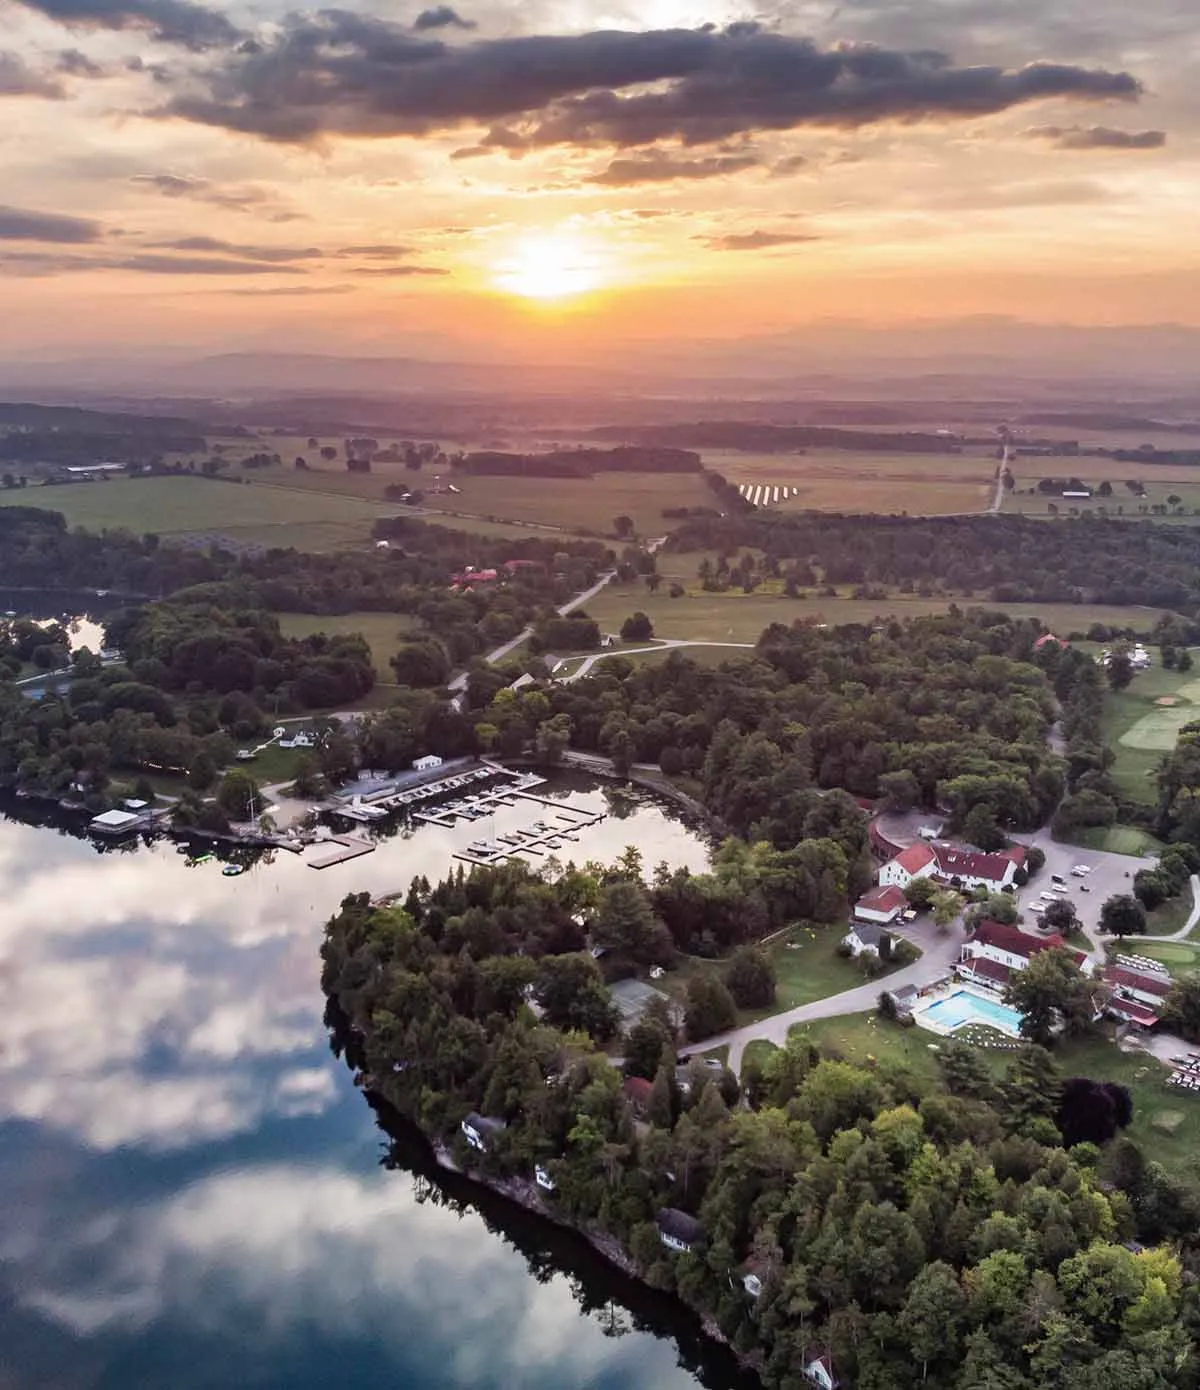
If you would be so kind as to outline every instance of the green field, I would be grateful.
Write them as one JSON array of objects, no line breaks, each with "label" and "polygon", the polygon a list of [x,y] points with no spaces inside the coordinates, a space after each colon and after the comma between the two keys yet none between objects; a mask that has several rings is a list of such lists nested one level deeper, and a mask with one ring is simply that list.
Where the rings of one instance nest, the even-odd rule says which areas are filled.
[{"label": "green field", "polygon": [[[1163,756],[1174,748],[1179,729],[1190,720],[1200,719],[1200,681],[1193,672],[1182,673],[1166,670],[1157,664],[1138,674],[1124,691],[1106,693],[1103,723],[1105,739],[1117,758],[1110,772],[1121,791],[1132,799],[1153,803],[1157,797],[1155,774]],[[1158,704],[1163,700],[1175,703]]]},{"label": "green field", "polygon": [[1136,856],[1146,856],[1155,854],[1162,849],[1162,842],[1148,831],[1136,826],[1118,824],[1110,827],[1092,827],[1076,831],[1071,837],[1070,842],[1089,849]]},{"label": "green field", "polygon": [[413,630],[416,621],[406,615],[374,612],[353,612],[348,614],[326,615],[282,613],[277,615],[284,636],[300,638],[321,632],[329,634],[359,633],[366,639],[371,648],[377,673],[382,681],[392,681],[390,658],[396,653],[405,637]]},{"label": "green field", "polygon": [[[1149,631],[1158,613],[1143,608],[1096,605],[1039,604],[1001,604],[963,597],[942,599],[895,595],[883,600],[857,600],[849,598],[787,598],[778,584],[762,586],[749,596],[736,589],[720,593],[703,592],[694,574],[701,557],[695,555],[690,579],[683,578],[685,556],[672,555],[674,573],[654,595],[641,583],[612,583],[585,606],[604,632],[616,632],[629,614],[640,609],[652,619],[656,638],[742,642],[755,642],[769,624],[809,620],[834,626],[850,623],[868,623],[883,617],[915,617],[946,611],[952,601],[963,607],[976,604],[1017,617],[1037,617],[1061,635],[1085,631],[1094,622]],[[677,576],[688,591],[680,598],[669,597],[669,579]]]},{"label": "green field", "polygon": [[69,524],[94,530],[123,528],[135,532],[170,536],[188,533],[222,535],[236,542],[324,551],[366,542],[373,521],[384,509],[357,498],[310,494],[252,483],[241,485],[188,476],[117,478],[110,482],[0,491],[0,505],[38,506],[63,513]]},{"label": "green field", "polygon": [[[800,924],[766,945],[776,971],[776,999],[773,1005],[764,1009],[739,1011],[739,1024],[750,1022],[824,998],[862,984],[866,978],[855,963],[836,954],[836,947],[845,933],[842,927],[820,927]],[[724,972],[727,962],[686,957],[678,969],[671,971],[665,982],[669,992],[680,1000],[684,1000],[688,982],[698,974]]]},{"label": "green field", "polygon": [[934,515],[985,511],[994,497],[995,458],[981,452],[960,455],[912,454],[826,449],[812,449],[803,454],[763,453],[723,450],[700,450],[705,465],[736,485],[763,485],[796,489],[796,495],[770,505],[771,510],[814,510],[887,514]]},{"label": "green field", "polygon": [[1132,940],[1126,945],[1137,954],[1159,962],[1163,965],[1174,975],[1181,975],[1200,968],[1200,946],[1193,941],[1163,942]]}]

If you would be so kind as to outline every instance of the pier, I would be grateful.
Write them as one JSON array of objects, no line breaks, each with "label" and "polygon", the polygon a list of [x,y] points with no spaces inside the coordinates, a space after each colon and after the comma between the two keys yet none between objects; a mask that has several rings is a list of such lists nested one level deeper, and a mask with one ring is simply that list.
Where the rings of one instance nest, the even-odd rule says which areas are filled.
[{"label": "pier", "polygon": [[323,842],[338,847],[320,857],[308,860],[308,867],[315,869],[326,869],[373,852],[377,849],[375,843],[350,836],[334,836]]},{"label": "pier", "polygon": [[453,857],[470,864],[487,865],[524,855],[539,857],[562,848],[564,841],[577,841],[581,830],[597,824],[606,818],[603,812],[594,812],[518,790],[510,793],[515,798],[546,807],[554,812],[554,820],[540,819],[528,827],[474,842]]}]

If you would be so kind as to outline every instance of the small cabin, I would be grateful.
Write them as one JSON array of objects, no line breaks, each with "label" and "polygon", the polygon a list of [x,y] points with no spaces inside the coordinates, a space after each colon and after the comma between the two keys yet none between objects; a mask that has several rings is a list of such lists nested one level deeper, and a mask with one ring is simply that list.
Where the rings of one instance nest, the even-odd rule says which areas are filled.
[{"label": "small cabin", "polygon": [[673,1208],[664,1208],[658,1212],[656,1220],[658,1226],[661,1244],[678,1253],[690,1253],[702,1239],[704,1235],[703,1227],[697,1219],[689,1214]]},{"label": "small cabin", "polygon": [[443,765],[443,760],[440,756],[431,754],[420,757],[413,762],[413,769],[418,772],[426,772],[435,770],[439,768]]},{"label": "small cabin", "polygon": [[472,1112],[463,1119],[460,1128],[468,1144],[477,1151],[485,1152],[490,1148],[496,1137],[507,1128],[506,1122],[500,1118],[480,1115],[476,1112]]}]

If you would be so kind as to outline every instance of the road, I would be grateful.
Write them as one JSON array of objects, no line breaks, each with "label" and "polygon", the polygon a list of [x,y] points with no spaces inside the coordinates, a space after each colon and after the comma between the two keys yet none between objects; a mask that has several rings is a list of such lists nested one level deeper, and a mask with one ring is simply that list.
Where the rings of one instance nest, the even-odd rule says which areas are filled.
[{"label": "road", "polygon": [[[557,608],[558,616],[564,616],[587,603],[607,586],[615,576],[615,571],[611,570],[603,573],[594,585],[578,594]],[[533,632],[532,625],[527,627],[515,637],[486,655],[484,659],[489,664],[494,664],[503,660],[515,649],[530,638]],[[465,690],[469,672],[464,671],[451,680],[448,687],[456,696],[460,696]]]},{"label": "road", "polygon": [[755,650],[755,644],[747,643],[718,642],[684,639],[663,639],[651,646],[604,651],[590,655],[584,659],[576,671],[562,678],[562,683],[569,683],[580,679],[589,673],[595,663],[609,657],[629,656],[663,650],[693,647],[711,647]]},{"label": "road", "polygon": [[885,977],[704,1040],[694,1050],[709,1052],[719,1047],[729,1046],[728,1065],[739,1076],[746,1044],[755,1040],[764,1040],[779,1046],[785,1045],[790,1028],[797,1024],[873,1010],[883,989],[895,989],[910,984],[920,988],[946,977],[959,957],[963,934],[958,924],[953,924],[946,933],[939,933],[930,921],[914,924],[913,930],[901,933],[922,948],[923,954],[920,960]]},{"label": "road", "polygon": [[1006,444],[1004,450],[1003,457],[998,467],[996,489],[993,500],[988,509],[989,514],[996,515],[1000,513],[1004,495],[1004,474],[1009,465],[1010,459],[1010,446]]}]

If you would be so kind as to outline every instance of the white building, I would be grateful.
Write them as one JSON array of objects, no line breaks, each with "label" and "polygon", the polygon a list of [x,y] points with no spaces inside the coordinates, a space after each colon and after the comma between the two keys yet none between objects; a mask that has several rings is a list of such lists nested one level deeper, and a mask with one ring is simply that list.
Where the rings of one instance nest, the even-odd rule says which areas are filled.
[{"label": "white building", "polygon": [[901,888],[894,886],[881,886],[871,890],[860,897],[855,904],[853,914],[856,921],[887,925],[897,920],[908,907],[908,902]]},{"label": "white building", "polygon": [[[1045,950],[1066,945],[1064,939],[1056,933],[1040,939],[1023,932],[1016,926],[983,920],[962,944],[957,973],[988,988],[1003,989],[1014,971],[1023,970],[1034,956]],[[1075,952],[1076,963],[1081,966],[1087,961],[1086,953]]]},{"label": "white building", "polygon": [[882,926],[876,923],[852,922],[848,933],[842,940],[842,945],[848,946],[855,960],[864,954],[879,956],[881,951],[881,942],[886,933]]},{"label": "white building", "polygon": [[412,766],[415,771],[420,772],[425,772],[434,770],[443,766],[443,759],[439,756],[430,754],[421,757],[415,760]]},{"label": "white building", "polygon": [[916,877],[930,877],[958,886],[968,891],[984,886],[989,892],[997,892],[1013,884],[1017,870],[1025,864],[1026,850],[1021,846],[995,853],[982,853],[941,842],[931,844],[914,843],[880,868],[879,886],[894,886],[904,890]]},{"label": "white building", "polygon": [[931,877],[936,868],[936,858],[932,847],[924,842],[911,845],[882,866],[879,872],[879,886],[884,887],[893,886],[903,890],[917,877]]}]

